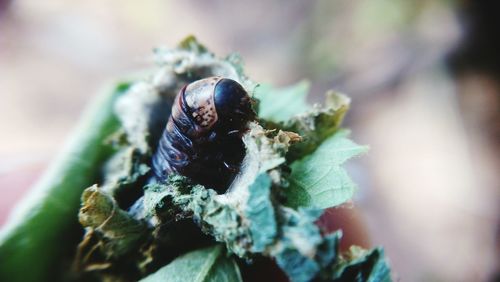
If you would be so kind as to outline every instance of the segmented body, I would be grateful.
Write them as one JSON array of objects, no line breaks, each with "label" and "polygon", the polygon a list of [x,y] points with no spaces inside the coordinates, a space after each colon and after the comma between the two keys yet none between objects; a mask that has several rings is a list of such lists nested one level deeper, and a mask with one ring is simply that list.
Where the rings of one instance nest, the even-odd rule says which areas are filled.
[{"label": "segmented body", "polygon": [[164,182],[171,173],[177,173],[188,177],[198,183],[222,192],[226,189],[237,172],[245,153],[244,145],[241,138],[249,121],[257,118],[252,108],[252,101],[242,86],[234,80],[218,77],[212,77],[196,81],[184,87],[175,98],[170,117],[160,140],[152,161],[153,171],[158,181]]}]

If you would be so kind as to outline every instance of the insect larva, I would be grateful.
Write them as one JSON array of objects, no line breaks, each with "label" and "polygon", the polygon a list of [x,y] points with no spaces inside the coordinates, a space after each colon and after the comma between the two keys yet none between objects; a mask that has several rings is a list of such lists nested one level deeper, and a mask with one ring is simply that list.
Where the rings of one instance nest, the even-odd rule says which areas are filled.
[{"label": "insect larva", "polygon": [[255,119],[256,115],[252,108],[252,100],[242,86],[236,81],[220,77],[210,77],[193,82],[183,87],[175,99],[172,109],[171,114],[152,160],[153,171],[158,181],[164,182],[170,173],[177,173],[188,177],[198,183],[221,192],[226,189],[236,174],[245,154],[245,148],[241,138],[249,121]]}]

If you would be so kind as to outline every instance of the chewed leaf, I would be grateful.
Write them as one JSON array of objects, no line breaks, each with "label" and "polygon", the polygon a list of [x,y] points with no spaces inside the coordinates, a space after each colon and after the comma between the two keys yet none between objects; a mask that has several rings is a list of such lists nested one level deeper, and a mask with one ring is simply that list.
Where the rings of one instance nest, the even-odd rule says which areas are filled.
[{"label": "chewed leaf", "polygon": [[296,161],[291,165],[292,171],[290,178],[290,187],[287,191],[288,201],[288,205],[295,207],[301,206],[321,208],[326,208],[343,203],[351,198],[355,189],[355,185],[350,179],[346,172],[341,166],[344,162],[351,158],[367,151],[367,147],[358,145],[347,138],[348,131],[342,129],[324,141],[312,154],[307,156],[300,160]]},{"label": "chewed leaf", "polygon": [[197,41],[196,37],[193,35],[189,35],[181,41],[178,45],[179,49],[183,49],[197,53],[207,53],[208,51],[206,47],[204,45]]},{"label": "chewed leaf", "polygon": [[384,252],[381,248],[377,248],[370,250],[366,250],[359,247],[352,246],[347,254],[343,254],[343,259],[335,266],[332,277],[329,278],[333,281],[356,281],[379,282],[387,282],[392,281],[389,267],[385,258]]},{"label": "chewed leaf", "polygon": [[154,273],[141,280],[143,282],[178,282],[191,281],[195,282],[224,281],[242,281],[238,266],[234,260],[226,256],[224,249],[221,245],[211,247],[190,252],[176,259],[169,264],[163,267]]},{"label": "chewed leaf", "polygon": [[273,242],[277,234],[277,225],[275,215],[275,211],[270,198],[271,188],[272,183],[270,177],[265,173],[259,175],[249,189],[250,195],[247,204],[246,211],[247,219],[249,220],[250,230],[252,237],[254,246],[253,249],[256,252],[260,252],[264,251],[265,247]]},{"label": "chewed leaf", "polygon": [[312,153],[322,142],[333,134],[338,130],[349,107],[350,103],[350,99],[346,96],[338,92],[330,91],[326,93],[325,106],[315,105],[303,112],[298,112],[289,119],[285,121],[279,122],[272,120],[261,119],[267,129],[274,129],[292,132],[296,133],[301,136],[301,142],[294,144],[288,152],[286,158],[288,162],[292,162]]},{"label": "chewed leaf", "polygon": [[308,81],[302,81],[294,85],[284,88],[274,88],[266,84],[258,86],[255,90],[254,95],[255,98],[259,99],[259,117],[276,122],[286,121],[296,115],[305,111],[310,108],[306,101],[306,97],[309,91],[310,85]]}]

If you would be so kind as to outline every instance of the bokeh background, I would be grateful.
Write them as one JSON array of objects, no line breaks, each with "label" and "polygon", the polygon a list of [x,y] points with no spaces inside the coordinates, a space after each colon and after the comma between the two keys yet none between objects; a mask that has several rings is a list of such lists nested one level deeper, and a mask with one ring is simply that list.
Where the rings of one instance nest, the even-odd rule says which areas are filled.
[{"label": "bokeh background", "polygon": [[[500,10],[494,1],[367,0],[311,1],[254,1],[243,4],[235,1],[86,0],[62,1],[0,0],[0,183],[15,179],[21,188],[32,182],[38,175],[24,171],[38,172],[51,161],[69,135],[85,106],[103,85],[132,71],[153,66],[152,47],[173,46],[186,35],[193,34],[220,56],[236,51],[244,58],[247,73],[253,80],[283,86],[306,78],[312,83],[311,102],[320,102],[325,91],[332,88],[348,94],[354,99],[346,121],[358,143],[369,144],[372,150],[364,157],[351,162],[348,167],[360,188],[353,203],[361,212],[373,245],[383,245],[398,279],[402,281],[492,281],[499,276],[500,152]],[[11,205],[27,192],[13,185],[1,187],[0,225],[4,221]]]}]

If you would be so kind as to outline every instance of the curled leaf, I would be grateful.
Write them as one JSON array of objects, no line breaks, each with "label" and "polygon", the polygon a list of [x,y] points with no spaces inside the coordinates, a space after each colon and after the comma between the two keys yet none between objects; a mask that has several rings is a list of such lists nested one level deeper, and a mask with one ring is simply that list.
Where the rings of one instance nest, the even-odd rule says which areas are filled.
[{"label": "curled leaf", "polygon": [[95,185],[86,189],[83,194],[82,199],[83,205],[79,214],[80,223],[88,230],[84,239],[78,248],[78,253],[76,261],[77,267],[89,270],[100,269],[105,269],[112,266],[112,262],[120,261],[125,256],[131,254],[136,257],[136,250],[146,242],[150,232],[147,227],[143,222],[133,219],[128,213],[120,209],[114,199],[104,193]]}]

